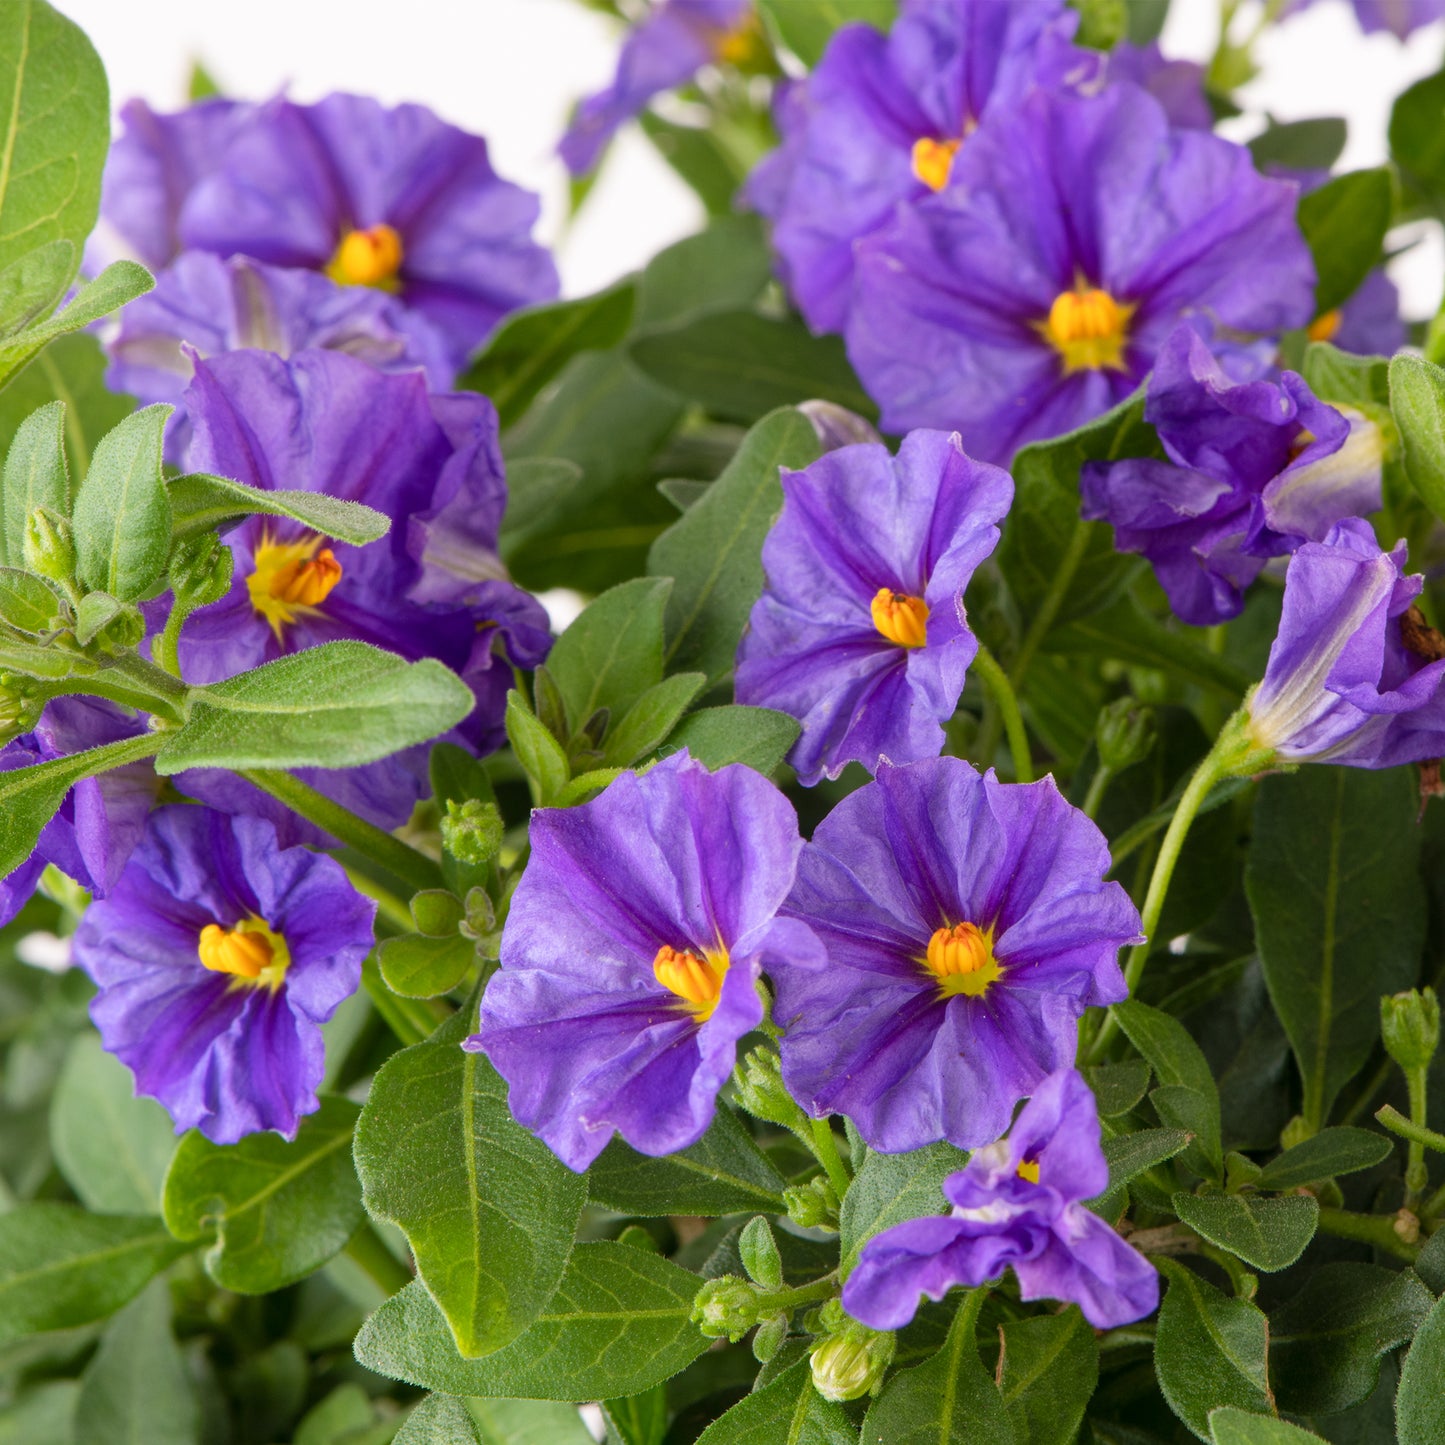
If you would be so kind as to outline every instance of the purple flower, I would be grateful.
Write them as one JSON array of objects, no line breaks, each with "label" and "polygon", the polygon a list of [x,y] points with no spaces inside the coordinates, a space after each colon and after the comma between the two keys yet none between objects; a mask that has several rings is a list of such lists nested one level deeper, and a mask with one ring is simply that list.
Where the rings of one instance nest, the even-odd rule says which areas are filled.
[{"label": "purple flower", "polygon": [[422,317],[408,314],[395,296],[366,287],[339,287],[315,272],[266,266],[239,256],[226,260],[205,252],[185,252],[158,274],[155,290],[127,306],[106,346],[111,361],[106,380],[111,389],[136,396],[144,405],[163,401],[177,407],[167,425],[167,455],[177,464],[185,454],[191,431],[182,396],[193,375],[193,360],[247,347],[268,350],[287,357],[306,349],[330,349],[348,353],[387,371],[423,369],[433,390],[448,388],[454,373],[447,345]]},{"label": "purple flower", "polygon": [[964,1169],[947,1178],[942,1189],[953,1210],[947,1215],[906,1221],[868,1240],[843,1288],[842,1305],[857,1320],[877,1330],[899,1329],[913,1318],[922,1294],[939,1301],[954,1285],[979,1286],[1013,1267],[1023,1300],[1050,1299],[1075,1302],[1094,1328],[1109,1329],[1148,1316],[1159,1304],[1158,1274],[1151,1264],[1081,1203],[1108,1188],[1108,1169],[1100,1144],[1100,1127],[1094,1098],[1079,1072],[1065,1067],[1042,1081],[1007,1137],[977,1151]]},{"label": "purple flower", "polygon": [[1101,57],[1067,45],[1079,18],[1059,0],[1005,5],[993,0],[908,0],[887,37],[866,24],[847,25],[836,33],[808,80],[791,88],[776,110],[784,144],[761,163],[747,185],[746,200],[773,223],[772,236],[781,276],[803,316],[816,330],[842,330],[853,286],[854,242],[888,222],[899,202],[916,202],[946,185],[958,152],[986,116],[1013,102],[1037,82],[1060,84],[1097,75]]},{"label": "purple flower", "polygon": [[644,109],[654,97],[688,82],[704,66],[721,61],[738,61],[750,58],[759,41],[752,0],[661,0],[624,41],[612,85],[583,101],[557,150],[574,176],[590,171],[619,127]]},{"label": "purple flower", "polygon": [[[136,112],[168,145],[118,142],[107,202],[107,219],[156,265],[169,260],[176,247],[247,256],[271,265],[321,270],[341,284],[373,287],[399,298],[407,314],[417,313],[446,340],[455,370],[506,312],[557,296],[558,280],[551,257],[529,234],[538,214],[537,197],[495,175],[485,141],[451,126],[417,104],[387,108],[363,96],[333,95],[308,107],[281,98],[241,111],[230,126],[203,129],[180,118]],[[162,254],[148,230],[144,207],[155,204],[155,186],[141,190],[144,206],[129,189],[139,153],[149,168],[166,174],[171,246]],[[190,140],[205,164],[194,163],[180,139]],[[182,152],[188,163],[165,169]]]},{"label": "purple flower", "polygon": [[1445,756],[1445,659],[1412,604],[1424,584],[1419,575],[1402,575],[1405,543],[1384,553],[1367,522],[1352,517],[1332,529],[1322,543],[1309,542],[1297,549],[1288,566],[1281,619],[1263,679],[1248,701],[1248,737],[1254,745],[1283,762],[1318,761],[1372,769]]},{"label": "purple flower", "polygon": [[1239,614],[1244,593],[1269,558],[1291,552],[1305,540],[1320,540],[1338,520],[1376,510],[1381,504],[1383,440],[1378,426],[1350,407],[1340,411],[1317,400],[1300,375],[1285,371],[1278,381],[1231,382],[1199,335],[1181,325],[1162,348],[1148,386],[1144,417],[1154,425],[1169,461],[1141,458],[1085,465],[1081,477],[1084,517],[1113,524],[1118,549],[1148,556],[1177,616],[1190,623],[1208,626]]},{"label": "purple flower", "polygon": [[959,152],[950,184],[935,196],[897,211],[890,226],[858,242],[854,301],[847,330],[848,354],[881,408],[885,431],[932,425],[958,428],[970,453],[1002,463],[1027,441],[1068,432],[1136,390],[1166,339],[1184,318],[1206,335],[1226,336],[1240,366],[1260,364],[1238,337],[1304,325],[1313,313],[1314,268],[1295,221],[1296,186],[1258,175],[1246,150],[1210,134],[1172,129],[1160,104],[1133,85],[1116,84],[1089,98],[1038,90],[982,127]]},{"label": "purple flower", "polygon": [[[1357,19],[1363,31],[1368,34],[1387,30],[1403,41],[1415,30],[1445,17],[1445,0],[1351,0]],[[1289,0],[1279,17],[1283,19],[1309,7],[1314,0]]]},{"label": "purple flower", "polygon": [[314,1111],[325,1061],[321,1025],[358,986],[362,961],[371,946],[375,905],[354,890],[339,863],[301,848],[280,849],[268,822],[174,804],[155,811],[129,864],[109,897],[89,907],[74,938],[74,955],[100,988],[90,1007],[105,1047],[133,1070],[138,1093],[156,1098],[168,1109],[179,1133],[194,1126],[215,1143],[233,1143],[250,1133],[268,1129],[294,1138],[301,1116]]},{"label": "purple flower", "polygon": [[811,927],[827,955],[821,961],[789,956],[769,971],[777,989],[773,1017],[786,1031],[779,1047],[789,1091],[816,1116],[846,1113],[873,1148],[900,1153],[943,1139],[969,1149],[995,1139],[1006,1129],[1015,1104],[1075,1057],[1078,1019],[1086,1007],[1120,1001],[1126,992],[1116,955],[1121,947],[1139,941],[1139,915],[1120,884],[1101,881],[1111,865],[1107,842],[1091,821],[1063,799],[1051,777],[1030,785],[1005,785],[956,758],[945,757],[904,767],[881,766],[876,780],[846,797],[820,825],[804,851],[785,913]]},{"label": "purple flower", "polygon": [[802,471],[782,471],[784,506],[762,549],[767,581],[740,647],[736,681],[737,701],[787,711],[804,729],[789,758],[804,785],[837,775],[852,760],[872,770],[881,755],[902,763],[938,755],[943,745],[943,724],[953,713],[978,644],[966,624],[962,595],[975,569],[993,550],[1014,491],[1007,473],[967,458],[956,435],[921,430],[905,438],[895,461],[883,445],[858,444],[831,451]]},{"label": "purple flower", "polygon": [[[46,866],[51,864],[98,897],[104,897],[115,886],[143,830],[161,784],[148,761],[127,765],[74,784],[58,812],[42,831],[31,859],[0,881],[0,926],[10,921],[30,898]],[[139,717],[103,700],[65,695],[49,700],[34,731],[16,738],[0,750],[0,772],[29,766],[138,735],[143,729]]]},{"label": "purple flower", "polygon": [[1400,313],[1399,291],[1381,266],[1370,271],[1351,297],[1339,307],[1317,318],[1308,329],[1310,340],[1329,342],[1343,350],[1362,355],[1393,355],[1407,340],[1406,328]]},{"label": "purple flower", "polygon": [[616,1132],[644,1154],[663,1155],[696,1143],[713,1118],[716,1095],[731,1073],[737,1040],[761,1022],[758,973],[786,956],[822,964],[816,942],[804,925],[774,917],[792,885],[801,843],[792,806],[768,780],[738,764],[710,773],[682,750],[640,776],[626,772],[584,807],[533,813],[530,861],[513,897],[501,945],[501,966],[483,997],[479,1031],[465,1046],[484,1051],[510,1086],[511,1112],[574,1169],[585,1170]]},{"label": "purple flower", "polygon": [[1163,107],[1171,125],[1184,128],[1212,130],[1214,116],[1205,93],[1203,65],[1190,61],[1165,59],[1157,41],[1140,47],[1121,40],[1108,55],[1107,80],[1133,83],[1147,90]]}]

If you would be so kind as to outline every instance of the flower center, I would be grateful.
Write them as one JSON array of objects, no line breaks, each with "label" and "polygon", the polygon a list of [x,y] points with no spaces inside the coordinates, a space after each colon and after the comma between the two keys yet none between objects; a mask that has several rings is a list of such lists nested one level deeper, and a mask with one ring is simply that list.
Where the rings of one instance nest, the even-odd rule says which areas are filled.
[{"label": "flower center", "polygon": [[1052,304],[1047,320],[1038,328],[1063,359],[1065,375],[1081,370],[1126,369],[1122,354],[1127,341],[1129,323],[1136,308],[1134,304],[1121,304],[1103,289],[1079,287],[1059,294]]},{"label": "flower center", "polygon": [[720,948],[700,955],[690,948],[680,950],[664,945],[658,951],[653,963],[653,971],[658,982],[681,1000],[699,1023],[706,1022],[716,1008],[729,964],[727,950]]},{"label": "flower center", "polygon": [[760,61],[765,55],[765,39],[759,19],[755,13],[749,13],[746,19],[732,28],[718,33],[714,42],[714,52],[718,62],[740,66]]},{"label": "flower center", "polygon": [[1343,320],[1341,310],[1336,308],[1325,312],[1312,321],[1307,329],[1307,339],[1313,342],[1331,342],[1340,329]]},{"label": "flower center", "polygon": [[1036,1186],[1039,1182],[1040,1168],[1038,1161],[1025,1159],[1019,1162],[1016,1170],[1017,1176]]},{"label": "flower center", "polygon": [[883,587],[876,593],[870,605],[871,617],[878,632],[889,641],[908,648],[922,647],[926,640],[926,626],[929,615],[928,605],[921,598]]},{"label": "flower center", "polygon": [[911,155],[912,172],[918,180],[935,192],[943,190],[950,178],[955,157],[962,144],[962,138],[941,139],[921,136],[913,145]]},{"label": "flower center", "polygon": [[349,231],[341,240],[331,261],[326,268],[326,274],[339,284],[350,286],[368,286],[392,292],[399,290],[398,274],[403,260],[402,240],[396,230],[384,223],[369,228]]},{"label": "flower center", "polygon": [[1004,971],[994,958],[992,948],[992,930],[985,932],[967,921],[937,929],[931,937],[923,963],[928,972],[936,979],[944,996],[949,997],[959,994],[980,998]]},{"label": "flower center", "polygon": [[282,629],[295,621],[298,614],[314,612],[341,580],[343,570],[330,548],[322,548],[320,536],[292,543],[274,542],[269,533],[264,533],[255,553],[253,571],[246,581],[253,609],[267,620],[279,642],[282,638]]},{"label": "flower center", "polygon": [[280,987],[290,963],[289,950],[284,938],[260,918],[248,918],[229,930],[213,923],[205,926],[199,935],[198,950],[201,963],[208,970],[231,975],[242,984],[269,987],[273,992]]}]

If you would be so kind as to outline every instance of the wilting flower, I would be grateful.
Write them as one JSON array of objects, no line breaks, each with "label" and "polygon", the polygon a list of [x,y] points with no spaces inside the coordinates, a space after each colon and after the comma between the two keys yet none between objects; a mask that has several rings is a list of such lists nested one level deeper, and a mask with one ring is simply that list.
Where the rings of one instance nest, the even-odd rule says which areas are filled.
[{"label": "wilting flower", "polygon": [[1148,386],[1144,417],[1155,427],[1169,461],[1144,458],[1085,464],[1081,477],[1084,517],[1111,522],[1120,551],[1141,552],[1150,560],[1177,616],[1195,625],[1210,625],[1238,615],[1244,592],[1270,558],[1292,552],[1303,540],[1321,540],[1336,522],[1380,507],[1384,442],[1379,427],[1352,408],[1338,410],[1319,401],[1299,375],[1286,371],[1275,381],[1231,382],[1198,334],[1182,325],[1163,347]]},{"label": "wilting flower", "polygon": [[1065,1067],[1043,1081],[1006,1138],[977,1151],[963,1170],[949,1176],[942,1189],[953,1210],[947,1215],[916,1219],[893,1226],[868,1241],[844,1286],[842,1302],[848,1313],[876,1330],[898,1329],[911,1320],[923,1294],[939,1301],[954,1285],[979,1286],[1013,1267],[1023,1300],[1050,1299],[1077,1302],[1089,1323],[1103,1330],[1144,1318],[1158,1306],[1158,1275],[1151,1264],[1081,1202],[1106,1190],[1108,1177],[1095,1101],[1080,1073]]},{"label": "wilting flower", "polygon": [[178,407],[167,423],[167,456],[179,464],[189,442],[190,428],[182,397],[193,375],[193,359],[251,347],[290,356],[306,349],[339,350],[387,371],[422,369],[434,391],[449,387],[453,372],[448,346],[422,317],[406,314],[399,300],[383,291],[362,287],[340,288],[316,272],[267,266],[239,256],[224,260],[208,252],[186,252],[156,276],[156,289],[126,306],[106,347],[111,362],[106,379],[112,390],[133,395],[143,404],[162,402]]},{"label": "wilting flower", "polygon": [[880,406],[885,431],[944,425],[958,428],[971,454],[1002,463],[1029,440],[1066,433],[1136,390],[1177,323],[1186,319],[1241,369],[1262,368],[1274,351],[1240,338],[1306,324],[1313,312],[1314,268],[1295,221],[1296,186],[1258,175],[1247,150],[1200,131],[1171,129],[1160,105],[1134,85],[1119,83],[1088,99],[1039,89],[982,127],[958,153],[950,186],[913,206],[898,209],[890,225],[858,243],[854,300],[847,329],[848,354]]},{"label": "wilting flower", "polygon": [[1271,761],[1313,761],[1381,769],[1445,755],[1445,642],[1424,623],[1413,603],[1424,583],[1419,575],[1403,575],[1405,543],[1388,552],[1381,550],[1368,523],[1354,517],[1338,524],[1321,543],[1305,543],[1291,558],[1286,576],[1282,616],[1263,679],[1248,701],[1247,739]]},{"label": "wilting flower", "polygon": [[[323,271],[339,284],[372,287],[397,297],[445,337],[455,369],[507,311],[556,296],[559,282],[550,254],[530,238],[539,207],[535,196],[495,175],[485,141],[447,124],[420,105],[387,108],[364,96],[334,95],[306,107],[280,98],[247,110],[203,168],[189,167],[175,178],[173,235],[181,247],[254,258],[267,264]],[[126,240],[146,232],[125,181],[137,149],[123,136],[116,146],[120,176],[107,190],[107,218]],[[179,117],[162,118],[143,115],[171,143],[148,162],[164,166],[174,153]]]},{"label": "wilting flower", "polygon": [[358,986],[362,961],[371,946],[375,905],[355,891],[338,862],[301,848],[279,849],[271,825],[257,818],[226,816],[198,806],[172,805],[155,811],[116,888],[86,911],[74,940],[74,956],[99,986],[90,1010],[106,1047],[132,1069],[138,1093],[156,1098],[169,1110],[178,1132],[194,1127],[222,1145],[263,1129],[294,1137],[302,1116],[315,1110],[325,1061],[321,1025]]},{"label": "wilting flower", "polygon": [[1139,915],[1120,884],[1101,881],[1111,865],[1107,842],[1086,816],[1063,799],[1051,777],[1030,785],[1005,785],[956,758],[945,757],[904,767],[881,766],[876,780],[846,797],[820,825],[804,851],[785,914],[806,923],[823,945],[825,960],[788,957],[771,969],[784,1078],[794,1096],[815,1116],[844,1113],[873,1148],[900,1153],[943,1139],[970,1149],[998,1138],[1017,1103],[1075,1057],[1078,1018],[1086,1007],[1118,1001],[1126,995],[1116,952],[1139,939]]},{"label": "wilting flower", "polygon": [[530,860],[512,901],[501,945],[501,964],[482,1000],[479,1031],[465,1046],[485,1052],[508,1084],[511,1112],[575,1170],[585,1169],[617,1131],[634,1149],[662,1156],[695,1143],[713,1119],[716,1095],[733,1070],[736,1042],[762,1020],[757,976],[786,956],[821,962],[816,942],[802,924],[774,917],[793,882],[801,842],[791,804],[767,779],[738,764],[710,773],[683,751],[639,776],[626,772],[588,805],[533,813]]},{"label": "wilting flower", "polygon": [[861,444],[835,449],[801,471],[783,471],[784,509],[762,548],[767,582],[740,647],[736,683],[737,701],[779,709],[799,719],[804,730],[789,759],[806,785],[837,775],[850,760],[872,769],[881,755],[901,763],[937,755],[978,644],[966,624],[962,595],[975,569],[994,548],[1014,490],[1007,473],[967,458],[956,434],[920,431],[906,437],[895,460],[883,445]]},{"label": "wilting flower", "polygon": [[[126,765],[75,783],[55,816],[43,829],[31,858],[0,881],[0,925],[10,921],[31,897],[46,866],[51,865],[100,898],[115,886],[142,832],[161,784],[148,761]],[[26,767],[138,735],[144,728],[137,716],[104,700],[65,695],[49,701],[33,731],[0,748],[0,772]]]},{"label": "wilting flower", "polygon": [[1078,24],[1078,15],[1060,0],[1004,5],[995,0],[908,0],[887,37],[864,23],[840,28],[807,80],[791,88],[776,110],[784,145],[762,162],[748,183],[747,200],[773,223],[772,238],[783,280],[804,318],[817,330],[842,330],[853,284],[853,243],[888,221],[898,203],[918,200],[946,186],[957,156],[985,116],[1015,101],[1036,82],[1061,84],[1098,73],[1101,57],[1066,44]]},{"label": "wilting flower", "polygon": [[647,17],[631,31],[623,45],[612,85],[583,101],[559,147],[560,156],[574,176],[591,170],[619,127],[642,111],[654,97],[686,83],[704,66],[720,62],[738,63],[752,58],[762,43],[752,0],[659,0]]}]

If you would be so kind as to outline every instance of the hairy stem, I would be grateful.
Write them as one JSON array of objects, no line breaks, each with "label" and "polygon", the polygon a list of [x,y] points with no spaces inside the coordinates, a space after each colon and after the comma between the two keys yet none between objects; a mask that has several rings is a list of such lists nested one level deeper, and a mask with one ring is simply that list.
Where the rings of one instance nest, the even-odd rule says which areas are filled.
[{"label": "hairy stem", "polygon": [[851,1178],[838,1150],[836,1139],[829,1118],[811,1120],[812,1151],[824,1169],[839,1199],[843,1198],[851,1182]]},{"label": "hairy stem", "polygon": [[[1403,1115],[1391,1105],[1384,1105],[1374,1116],[1382,1126],[1420,1147],[1423,1161],[1423,1149],[1427,1148],[1445,1153],[1445,1136],[1421,1125]],[[1413,1148],[1410,1157],[1414,1158]]]},{"label": "hairy stem", "polygon": [[1411,1263],[1420,1253],[1419,1246],[1405,1241],[1396,1230],[1394,1222],[1390,1217],[1359,1214],[1329,1207],[1320,1207],[1318,1225],[1322,1233],[1373,1245],[1382,1251]]},{"label": "hairy stem", "polygon": [[[1033,781],[1032,762],[1027,736],[1014,690],[1003,670],[988,649],[980,643],[973,665],[993,701],[1005,728],[1012,758],[1016,783],[1028,783]],[[988,755],[982,755],[981,760],[986,768],[989,761]]]},{"label": "hairy stem", "polygon": [[1109,784],[1112,780],[1113,772],[1100,761],[1092,777],[1081,809],[1087,817],[1094,820]]}]

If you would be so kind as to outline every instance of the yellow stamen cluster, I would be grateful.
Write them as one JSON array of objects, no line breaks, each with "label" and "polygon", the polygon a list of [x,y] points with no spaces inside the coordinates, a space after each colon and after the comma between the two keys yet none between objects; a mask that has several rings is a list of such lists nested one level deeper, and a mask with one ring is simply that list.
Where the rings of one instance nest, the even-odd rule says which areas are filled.
[{"label": "yellow stamen cluster", "polygon": [[398,276],[403,260],[403,248],[401,238],[395,229],[384,223],[369,228],[353,230],[343,236],[331,261],[326,269],[326,274],[339,284],[351,286],[367,286],[389,291],[399,290]]},{"label": "yellow stamen cluster", "polygon": [[1025,1159],[1019,1162],[1016,1170],[1017,1176],[1036,1186],[1039,1182],[1040,1169],[1038,1161]]},{"label": "yellow stamen cluster", "polygon": [[676,949],[664,944],[658,951],[653,963],[654,975],[660,984],[678,997],[699,1023],[705,1022],[716,1008],[730,962],[726,949],[706,950],[701,954],[690,948]]},{"label": "yellow stamen cluster", "polygon": [[756,65],[766,57],[767,45],[761,24],[756,14],[750,13],[746,19],[734,27],[717,33],[713,46],[716,59],[721,63],[739,66]]},{"label": "yellow stamen cluster", "polygon": [[1331,342],[1339,331],[1342,323],[1342,312],[1336,308],[1323,313],[1310,323],[1307,329],[1307,338],[1313,342]]},{"label": "yellow stamen cluster", "polygon": [[342,579],[343,570],[330,548],[324,548],[318,535],[291,544],[272,541],[269,533],[264,533],[255,551],[253,571],[247,579],[247,587],[254,610],[266,618],[279,642],[284,627],[294,622],[299,614],[315,612]]},{"label": "yellow stamen cluster", "polygon": [[923,962],[926,969],[938,982],[941,992],[946,996],[962,994],[980,998],[1004,972],[993,956],[991,930],[986,932],[967,921],[937,929],[930,939]]},{"label": "yellow stamen cluster", "polygon": [[198,951],[201,964],[208,970],[231,975],[242,985],[264,986],[274,990],[280,987],[290,963],[289,950],[283,937],[272,930],[264,920],[252,918],[243,920],[230,930],[214,923],[206,925],[199,934]]},{"label": "yellow stamen cluster", "polygon": [[1082,287],[1060,293],[1053,302],[1047,320],[1037,328],[1061,356],[1065,376],[1081,370],[1126,369],[1124,355],[1130,321],[1136,308],[1134,304],[1119,303],[1105,290]]},{"label": "yellow stamen cluster", "polygon": [[961,138],[942,139],[922,137],[913,144],[911,155],[912,172],[917,179],[935,192],[943,190],[949,180],[956,155],[962,144]]},{"label": "yellow stamen cluster", "polygon": [[908,648],[922,647],[926,640],[926,626],[930,611],[923,599],[883,587],[875,594],[870,605],[872,621],[879,633],[889,641]]}]

